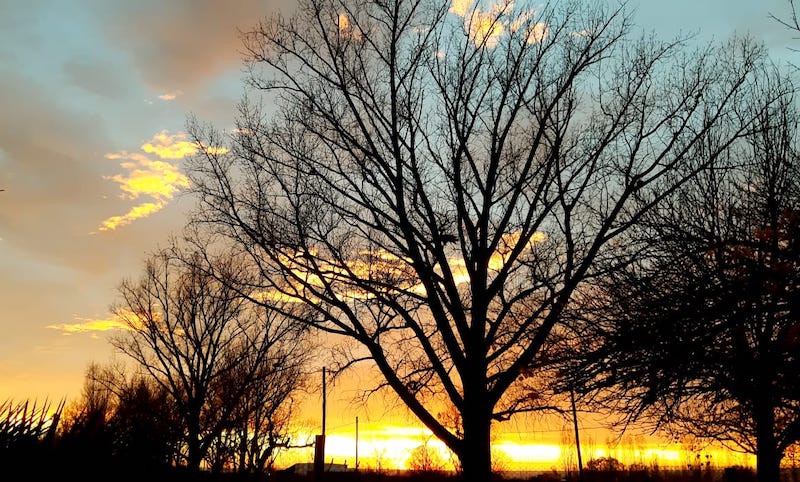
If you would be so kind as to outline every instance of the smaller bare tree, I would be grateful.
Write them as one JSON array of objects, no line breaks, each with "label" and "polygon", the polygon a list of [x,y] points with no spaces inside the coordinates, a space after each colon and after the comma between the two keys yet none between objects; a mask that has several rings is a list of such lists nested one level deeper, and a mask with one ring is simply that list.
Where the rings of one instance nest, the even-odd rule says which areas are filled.
[{"label": "smaller bare tree", "polygon": [[119,287],[121,300],[111,308],[117,318],[124,322],[129,330],[111,340],[114,346],[128,356],[165,389],[174,403],[182,425],[186,453],[182,455],[189,469],[197,470],[213,445],[220,443],[221,436],[255,414],[246,410],[252,396],[258,394],[263,409],[265,400],[273,400],[272,410],[277,411],[287,398],[286,393],[297,387],[297,373],[284,370],[283,366],[300,367],[293,357],[297,354],[304,356],[302,351],[290,349],[302,339],[303,329],[263,306],[257,307],[232,286],[232,279],[246,280],[252,272],[234,256],[182,251],[175,248],[156,253],[147,260],[143,277],[137,282],[126,280]]},{"label": "smaller bare tree", "polygon": [[443,471],[445,467],[445,463],[444,459],[435,448],[431,447],[429,440],[425,440],[425,442],[411,450],[407,463],[407,468],[414,472],[436,472]]}]

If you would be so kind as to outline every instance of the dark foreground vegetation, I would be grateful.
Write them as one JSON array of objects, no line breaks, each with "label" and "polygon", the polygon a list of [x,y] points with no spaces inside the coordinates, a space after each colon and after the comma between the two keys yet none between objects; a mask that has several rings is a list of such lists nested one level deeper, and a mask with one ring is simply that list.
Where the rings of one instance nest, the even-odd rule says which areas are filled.
[{"label": "dark foreground vegetation", "polygon": [[[86,409],[70,414],[64,403],[52,406],[48,403],[23,402],[17,403],[6,401],[0,405],[0,472],[3,480],[50,481],[64,480],[133,482],[156,481],[183,482],[258,482],[267,481],[290,482],[320,481],[313,473],[298,474],[289,469],[271,469],[257,473],[240,470],[189,470],[170,461],[174,456],[157,432],[147,433],[141,430],[137,438],[130,429],[120,431],[119,416],[104,421],[97,417],[87,417]],[[607,457],[588,461],[582,475],[574,468],[568,472],[503,472],[494,474],[492,480],[543,482],[757,482],[754,469],[743,467],[714,467],[710,463],[689,465],[681,471],[637,464],[626,466],[615,459]],[[388,472],[365,470],[364,471],[329,472],[321,479],[327,482],[443,482],[461,480],[460,475],[452,471],[418,470]],[[800,479],[800,470],[796,467],[783,469],[781,481],[796,482]]]}]

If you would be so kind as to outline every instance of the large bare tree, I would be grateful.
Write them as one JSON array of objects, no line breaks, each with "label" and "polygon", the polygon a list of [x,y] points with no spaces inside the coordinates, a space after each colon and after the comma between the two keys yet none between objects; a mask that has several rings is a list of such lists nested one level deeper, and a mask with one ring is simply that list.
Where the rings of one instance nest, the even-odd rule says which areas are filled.
[{"label": "large bare tree", "polygon": [[232,279],[243,281],[250,276],[248,265],[230,256],[212,256],[207,252],[185,252],[173,249],[158,252],[147,260],[143,274],[138,281],[124,280],[119,288],[120,300],[112,307],[116,317],[127,325],[128,330],[111,340],[115,347],[131,358],[170,395],[182,424],[185,462],[190,469],[197,470],[212,445],[219,441],[221,434],[248,424],[255,415],[260,421],[266,416],[253,410],[270,410],[276,416],[293,389],[299,388],[301,362],[309,357],[302,349],[303,327],[277,312],[252,303],[233,287]]},{"label": "large bare tree", "polygon": [[[251,92],[241,105],[237,129],[226,134],[195,120],[189,128],[202,148],[191,161],[190,176],[200,204],[193,221],[233,241],[259,266],[266,281],[261,297],[297,302],[306,308],[305,320],[324,331],[356,343],[350,361],[369,360],[404,404],[459,457],[466,479],[489,480],[491,423],[522,411],[539,409],[549,401],[528,391],[529,367],[541,365],[571,297],[597,275],[597,261],[614,257],[614,241],[658,201],[722,153],[750,128],[753,106],[749,93],[763,56],[760,48],[742,40],[690,51],[684,43],[634,36],[630,14],[601,2],[500,2],[481,11],[481,3],[422,0],[303,0],[291,18],[273,17],[244,34]],[[438,413],[456,412],[455,425],[439,420]]]}]

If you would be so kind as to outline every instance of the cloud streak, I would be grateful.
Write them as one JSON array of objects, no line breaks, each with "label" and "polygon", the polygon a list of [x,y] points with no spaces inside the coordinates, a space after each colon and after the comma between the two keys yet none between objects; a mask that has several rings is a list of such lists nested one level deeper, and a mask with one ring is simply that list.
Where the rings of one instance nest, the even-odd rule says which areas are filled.
[{"label": "cloud streak", "polygon": [[53,330],[62,331],[64,335],[80,334],[89,333],[103,332],[115,330],[127,330],[131,329],[128,325],[115,319],[95,319],[75,317],[78,323],[68,323],[48,325],[47,328]]},{"label": "cloud streak", "polygon": [[160,100],[169,101],[175,100],[177,97],[183,94],[183,92],[179,90],[172,92],[167,92],[157,96]]}]

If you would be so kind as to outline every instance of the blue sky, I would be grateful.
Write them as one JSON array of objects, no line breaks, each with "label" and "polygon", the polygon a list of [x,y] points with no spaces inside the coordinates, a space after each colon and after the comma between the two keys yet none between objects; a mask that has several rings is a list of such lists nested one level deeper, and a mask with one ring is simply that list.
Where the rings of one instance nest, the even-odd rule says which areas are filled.
[{"label": "blue sky", "polygon": [[[138,276],[144,256],[182,227],[188,202],[179,195],[185,185],[180,158],[190,148],[182,136],[188,113],[224,128],[233,125],[235,104],[243,92],[241,62],[237,32],[277,8],[289,7],[292,2],[247,0],[235,1],[191,0],[0,0],[0,190],[0,258],[0,370],[0,399],[73,397],[79,394],[87,365],[92,361],[107,362],[113,354],[106,337],[112,332],[108,309],[123,278]],[[787,0],[630,0],[638,26],[666,37],[693,32],[699,41],[725,40],[735,32],[748,33],[764,41],[774,57],[784,60],[800,59],[788,46],[800,47],[793,34],[769,19],[769,14],[789,15]],[[168,186],[147,184],[157,178]]]}]

